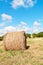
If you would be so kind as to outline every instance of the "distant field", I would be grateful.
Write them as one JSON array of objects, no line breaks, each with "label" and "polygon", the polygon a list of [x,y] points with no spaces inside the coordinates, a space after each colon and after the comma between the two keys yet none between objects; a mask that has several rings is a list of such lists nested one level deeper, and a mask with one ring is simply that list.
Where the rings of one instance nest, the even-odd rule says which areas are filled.
[{"label": "distant field", "polygon": [[23,51],[24,50],[20,50],[16,51],[18,50],[14,51],[5,51],[4,48],[3,41],[0,41],[0,65],[43,65],[43,38],[31,38],[33,39],[29,38],[31,39],[27,38],[27,46],[29,46],[29,48]]}]

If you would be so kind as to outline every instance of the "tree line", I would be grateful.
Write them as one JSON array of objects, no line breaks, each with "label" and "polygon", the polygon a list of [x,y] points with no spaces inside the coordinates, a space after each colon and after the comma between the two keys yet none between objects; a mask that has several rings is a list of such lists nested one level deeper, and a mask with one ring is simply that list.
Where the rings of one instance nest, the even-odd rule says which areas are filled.
[{"label": "tree line", "polygon": [[35,34],[37,33],[30,34],[26,34],[26,37],[32,38],[39,37],[43,37],[43,32],[38,32],[40,33]]},{"label": "tree line", "polygon": [[[27,37],[32,38],[39,37],[43,37],[43,32],[39,32],[39,33],[36,34],[36,33],[31,34],[27,33],[26,35],[26,39]],[[0,36],[0,41],[2,41],[4,37],[5,36]]]}]

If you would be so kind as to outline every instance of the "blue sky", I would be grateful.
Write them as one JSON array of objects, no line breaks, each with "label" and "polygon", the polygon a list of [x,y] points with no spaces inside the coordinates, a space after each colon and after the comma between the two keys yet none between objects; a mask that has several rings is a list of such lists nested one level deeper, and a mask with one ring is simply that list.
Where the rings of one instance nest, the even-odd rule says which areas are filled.
[{"label": "blue sky", "polygon": [[22,31],[22,30],[26,32],[27,33],[37,33],[41,31],[43,31],[43,0],[0,0],[0,35],[2,35],[6,33],[7,32],[18,31]]}]

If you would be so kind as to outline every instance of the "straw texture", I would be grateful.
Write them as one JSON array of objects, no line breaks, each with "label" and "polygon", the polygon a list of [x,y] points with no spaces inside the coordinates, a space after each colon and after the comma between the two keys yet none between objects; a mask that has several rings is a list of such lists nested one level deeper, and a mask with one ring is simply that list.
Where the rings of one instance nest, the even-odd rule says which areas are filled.
[{"label": "straw texture", "polygon": [[24,31],[20,31],[22,32],[13,32],[7,33],[4,37],[3,42],[4,40],[4,44],[5,50],[13,50],[22,49],[26,49],[26,36]]}]

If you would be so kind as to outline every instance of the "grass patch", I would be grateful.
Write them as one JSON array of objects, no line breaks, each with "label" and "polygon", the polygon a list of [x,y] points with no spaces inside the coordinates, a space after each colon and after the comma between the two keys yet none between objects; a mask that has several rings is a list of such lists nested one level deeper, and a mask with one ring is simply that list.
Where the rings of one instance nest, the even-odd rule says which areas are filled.
[{"label": "grass patch", "polygon": [[18,50],[10,51],[12,50],[8,51],[5,51],[5,49],[3,49],[3,42],[0,42],[0,65],[43,65],[43,38],[31,38],[29,39],[28,37],[27,41],[27,45],[30,46],[28,49],[24,50]]},{"label": "grass patch", "polygon": [[0,53],[3,53],[3,51],[4,50],[0,49]]},{"label": "grass patch", "polygon": [[16,55],[15,51],[8,50],[10,51],[7,51],[10,55],[14,57]]}]

